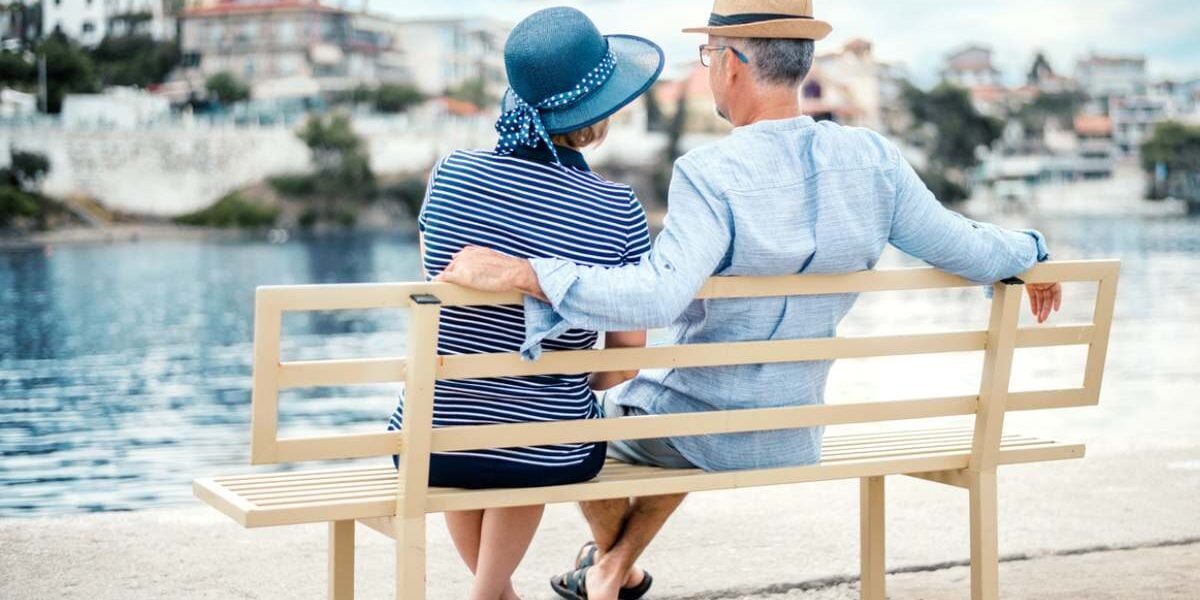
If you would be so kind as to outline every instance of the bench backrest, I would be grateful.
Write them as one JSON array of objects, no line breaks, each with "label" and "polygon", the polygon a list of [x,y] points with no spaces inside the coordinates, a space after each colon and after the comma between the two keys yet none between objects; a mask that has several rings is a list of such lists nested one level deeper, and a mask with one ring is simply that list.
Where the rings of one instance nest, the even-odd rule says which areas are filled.
[{"label": "bench backrest", "polygon": [[[995,284],[988,329],[940,333],[725,343],[641,348],[547,352],[537,362],[522,361],[518,354],[436,355],[439,315],[443,306],[472,306],[521,303],[520,295],[481,293],[442,283],[374,284],[260,287],[256,294],[253,373],[251,462],[255,464],[402,455],[400,480],[424,490],[430,452],[765,430],[965,415],[976,415],[970,466],[977,470],[995,466],[1006,411],[1093,405],[1098,401],[1119,273],[1119,260],[1047,262],[1020,276],[1024,282],[1096,282],[1098,286],[1091,323],[1023,328],[1017,325],[1023,287],[1017,282]],[[431,428],[435,380],[678,367],[696,367],[955,352],[984,351],[984,362],[979,392],[965,396],[760,409],[584,421]],[[280,362],[280,341],[283,312],[402,308],[410,311],[407,357],[295,362]],[[279,439],[278,434],[278,393],[284,389],[393,382],[405,384],[405,431]],[[763,297],[970,287],[978,285],[929,267],[829,275],[807,275],[755,278],[711,278],[697,298]],[[1015,348],[1086,345],[1088,349],[1081,387],[1010,393],[1010,376]]]}]

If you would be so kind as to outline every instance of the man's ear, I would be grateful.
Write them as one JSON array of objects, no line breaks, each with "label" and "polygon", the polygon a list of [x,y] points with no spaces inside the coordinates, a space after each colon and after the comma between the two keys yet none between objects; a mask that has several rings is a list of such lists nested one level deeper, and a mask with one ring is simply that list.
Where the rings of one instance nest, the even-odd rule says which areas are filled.
[{"label": "man's ear", "polygon": [[726,60],[724,65],[725,75],[728,84],[732,86],[738,81],[741,75],[740,66],[740,62],[731,50],[727,50],[723,53]]}]

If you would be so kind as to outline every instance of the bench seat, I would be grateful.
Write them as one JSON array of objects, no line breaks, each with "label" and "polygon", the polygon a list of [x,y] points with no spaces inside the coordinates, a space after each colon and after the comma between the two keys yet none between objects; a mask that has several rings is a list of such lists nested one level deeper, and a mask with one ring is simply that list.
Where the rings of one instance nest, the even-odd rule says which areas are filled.
[{"label": "bench seat", "polygon": [[[566,502],[632,495],[651,495],[872,476],[942,472],[966,469],[970,457],[973,431],[969,428],[938,428],[863,434],[826,435],[820,464],[805,466],[712,473],[697,470],[672,470],[608,461],[598,477],[585,483],[544,488],[469,490],[453,488],[429,488],[426,504],[427,513],[541,503]],[[195,480],[194,494],[248,528],[382,517],[396,514],[398,472],[390,466],[241,475]],[[1007,433],[1001,438],[999,465],[1078,458],[1084,455],[1084,445]]]}]

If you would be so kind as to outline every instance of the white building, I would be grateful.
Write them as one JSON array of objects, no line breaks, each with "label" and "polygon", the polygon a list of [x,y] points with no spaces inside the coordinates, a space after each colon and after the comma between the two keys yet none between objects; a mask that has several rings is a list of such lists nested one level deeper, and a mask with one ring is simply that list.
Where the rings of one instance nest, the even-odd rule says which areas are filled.
[{"label": "white building", "polygon": [[361,12],[350,14],[350,34],[347,57],[348,65],[347,69],[350,77],[363,83],[386,84],[407,83],[413,81],[410,66],[406,60],[401,41],[402,31],[402,22],[377,14]]},{"label": "white building", "polygon": [[431,19],[400,22],[399,27],[405,60],[413,83],[426,94],[438,95],[469,82],[482,79],[487,94],[499,99],[508,85],[504,65],[503,50],[511,25],[503,22],[486,19]]},{"label": "white building", "polygon": [[849,40],[842,49],[817,56],[812,72],[802,88],[802,106],[806,113],[830,113],[844,123],[886,132],[898,126],[896,112],[903,110],[900,100],[902,75],[898,67],[878,60],[873,53],[873,44],[868,40],[858,38]]},{"label": "white building", "polygon": [[1000,72],[994,67],[992,59],[992,50],[988,47],[977,45],[970,45],[949,54],[946,59],[947,63],[945,68],[942,72],[942,78],[946,81],[967,89],[984,86],[991,87],[999,87],[1003,85]]},{"label": "white building", "polygon": [[1142,57],[1108,56],[1093,54],[1077,61],[1075,77],[1083,91],[1103,105],[1112,97],[1140,95],[1146,92],[1147,85],[1146,60]]},{"label": "white building", "polygon": [[1141,96],[1132,96],[1114,97],[1110,99],[1108,113],[1112,121],[1113,139],[1120,154],[1124,156],[1136,156],[1140,151],[1140,147],[1153,133],[1154,126],[1168,118],[1169,102],[1165,97]]},{"label": "white building", "polygon": [[173,36],[172,28],[168,26],[163,9],[163,0],[43,0],[43,33],[48,34],[58,31],[86,46],[96,46],[114,27],[117,34],[128,33],[131,21],[127,18],[131,15],[144,15],[145,20],[139,24],[138,30],[147,33],[156,39],[165,39]]}]

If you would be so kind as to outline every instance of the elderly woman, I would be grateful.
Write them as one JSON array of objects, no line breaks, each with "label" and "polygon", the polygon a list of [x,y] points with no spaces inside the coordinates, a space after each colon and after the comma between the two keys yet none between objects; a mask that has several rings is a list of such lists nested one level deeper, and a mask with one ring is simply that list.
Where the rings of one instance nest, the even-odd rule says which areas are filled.
[{"label": "elderly woman", "polygon": [[[646,39],[621,35],[602,36],[590,20],[574,8],[552,8],[534,13],[514,28],[504,50],[510,89],[503,100],[495,150],[457,150],[438,162],[431,175],[425,202],[419,217],[424,270],[430,279],[441,273],[456,252],[469,245],[486,245],[512,256],[527,258],[560,258],[580,264],[614,267],[636,263],[651,248],[644,211],[630,187],[609,181],[591,171],[579,150],[602,143],[607,134],[609,117],[644,93],[659,76],[663,65],[662,49]],[[593,389],[608,389],[637,373],[599,373],[441,381],[435,386],[434,427],[601,418]],[[595,477],[605,461],[605,443],[584,443],[433,454],[430,466],[430,485],[467,488],[544,486],[582,482]],[[543,513],[542,505],[447,513],[447,522],[458,551],[475,576],[470,596],[473,600],[517,599],[510,577],[526,551]],[[526,333],[522,306],[445,308],[441,314],[438,354],[518,352]],[[549,349],[578,350],[593,347],[599,339],[596,331],[571,329],[544,344]],[[646,332],[607,332],[606,346],[642,346]],[[388,424],[391,431],[403,427],[403,398]],[[648,577],[641,582],[641,595],[649,585]]]}]

